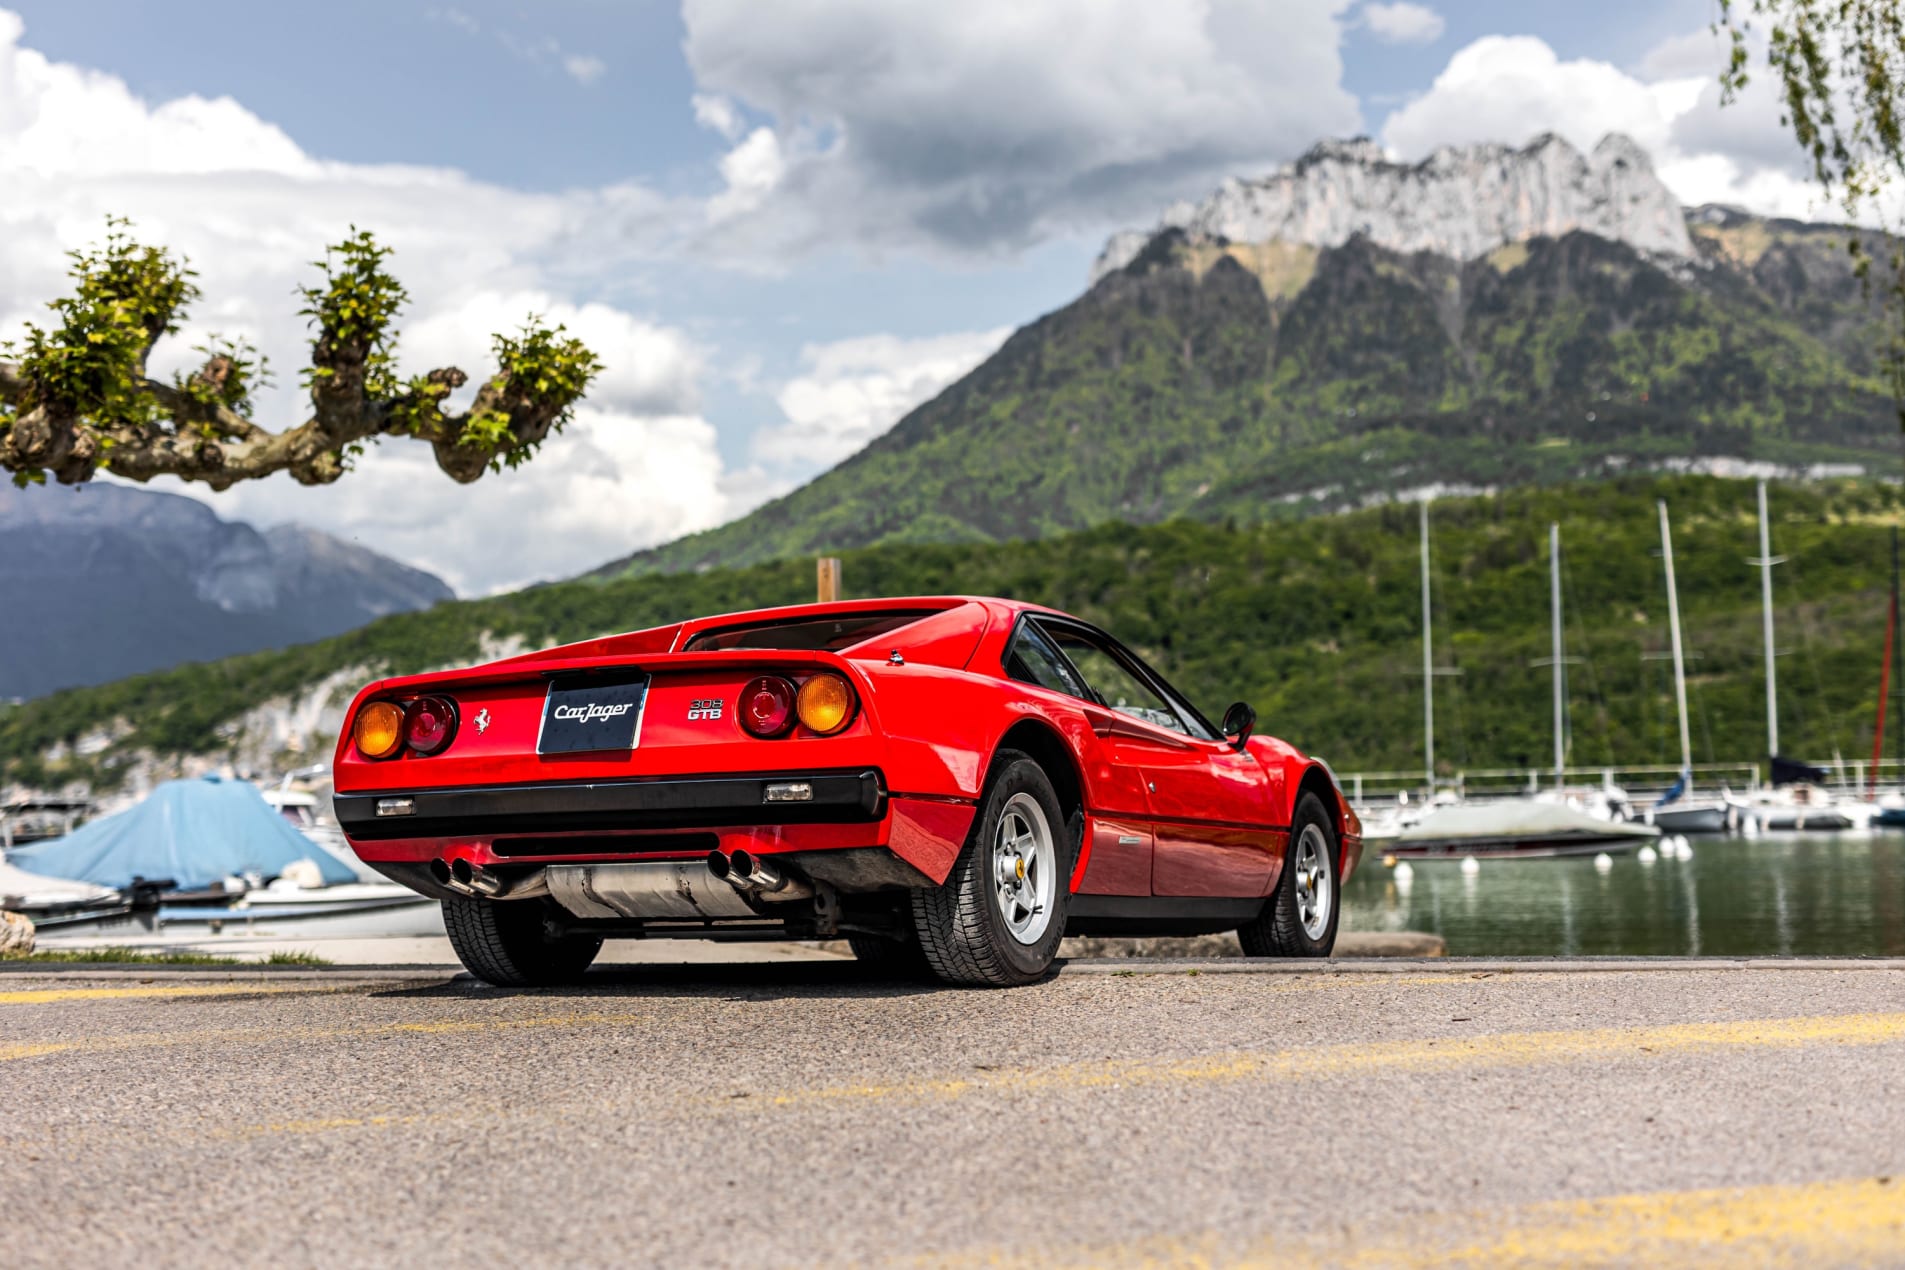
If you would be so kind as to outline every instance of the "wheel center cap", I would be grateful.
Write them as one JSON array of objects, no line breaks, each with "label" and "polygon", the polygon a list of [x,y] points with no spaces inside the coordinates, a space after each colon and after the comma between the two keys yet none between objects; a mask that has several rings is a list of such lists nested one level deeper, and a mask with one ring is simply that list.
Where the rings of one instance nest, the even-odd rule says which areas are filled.
[{"label": "wheel center cap", "polygon": [[1024,881],[1026,876],[1026,866],[1023,857],[1017,857],[1015,860],[1015,869],[1017,880]]}]

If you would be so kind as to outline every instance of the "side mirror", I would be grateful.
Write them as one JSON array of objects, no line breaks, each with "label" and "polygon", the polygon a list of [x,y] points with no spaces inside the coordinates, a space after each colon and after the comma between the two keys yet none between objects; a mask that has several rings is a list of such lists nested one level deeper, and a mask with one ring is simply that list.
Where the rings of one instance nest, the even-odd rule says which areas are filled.
[{"label": "side mirror", "polygon": [[1241,751],[1255,728],[1256,712],[1247,702],[1239,701],[1232,704],[1226,711],[1222,719],[1221,729],[1229,744],[1235,749]]}]

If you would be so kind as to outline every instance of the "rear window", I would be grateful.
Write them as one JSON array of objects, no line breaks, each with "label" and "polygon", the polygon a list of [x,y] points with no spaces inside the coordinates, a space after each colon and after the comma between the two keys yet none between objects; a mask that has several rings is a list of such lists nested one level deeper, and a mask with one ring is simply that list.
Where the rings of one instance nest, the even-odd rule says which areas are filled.
[{"label": "rear window", "polygon": [[735,650],[774,651],[841,651],[893,631],[931,615],[935,610],[858,613],[793,621],[732,626],[701,632],[690,639],[683,649],[689,652]]}]

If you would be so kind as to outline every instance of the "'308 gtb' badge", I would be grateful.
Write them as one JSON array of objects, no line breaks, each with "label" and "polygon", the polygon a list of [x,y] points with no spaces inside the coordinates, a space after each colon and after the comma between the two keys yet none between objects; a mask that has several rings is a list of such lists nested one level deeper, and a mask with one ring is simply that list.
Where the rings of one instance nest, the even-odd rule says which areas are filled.
[{"label": "'308 gtb' badge", "polygon": [[719,720],[723,715],[723,701],[719,699],[692,699],[686,716],[688,721]]}]

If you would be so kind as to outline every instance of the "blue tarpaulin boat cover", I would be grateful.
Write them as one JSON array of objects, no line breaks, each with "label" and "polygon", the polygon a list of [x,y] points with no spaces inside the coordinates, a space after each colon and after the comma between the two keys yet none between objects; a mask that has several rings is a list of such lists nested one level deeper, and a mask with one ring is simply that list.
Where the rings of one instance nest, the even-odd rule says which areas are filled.
[{"label": "blue tarpaulin boat cover", "polygon": [[202,888],[228,876],[256,873],[270,880],[295,861],[306,858],[316,863],[326,885],[357,881],[350,868],[306,838],[266,802],[257,789],[245,782],[208,779],[163,782],[146,799],[126,811],[88,823],[66,836],[12,851],[12,863],[36,873],[117,888],[129,887],[135,877],[173,880],[181,890]]}]

